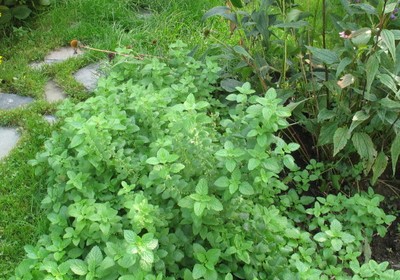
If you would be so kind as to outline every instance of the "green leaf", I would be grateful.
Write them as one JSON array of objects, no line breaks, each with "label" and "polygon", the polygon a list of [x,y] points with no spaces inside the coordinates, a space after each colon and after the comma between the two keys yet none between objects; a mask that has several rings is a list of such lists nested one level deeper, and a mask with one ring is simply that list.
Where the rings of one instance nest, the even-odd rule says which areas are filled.
[{"label": "green leaf", "polygon": [[236,167],[236,161],[232,159],[226,159],[225,164],[226,169],[230,172],[233,172]]},{"label": "green leaf", "polygon": [[28,6],[24,5],[21,5],[14,7],[11,9],[12,15],[16,18],[20,20],[24,20],[24,19],[28,18],[32,11]]},{"label": "green leaf", "polygon": [[380,177],[385,170],[387,166],[388,162],[388,159],[386,155],[381,151],[382,152],[379,152],[377,157],[372,167],[373,174],[371,182],[372,182],[372,185],[374,185],[379,177]]},{"label": "green leaf", "polygon": [[357,132],[353,134],[352,139],[353,144],[356,150],[359,155],[363,160],[367,160],[367,162],[365,170],[365,174],[368,174],[369,172],[375,157],[377,153],[374,147],[372,140],[368,134],[361,132]]},{"label": "green leaf", "polygon": [[203,195],[207,195],[208,193],[208,187],[207,180],[203,178],[202,179],[201,178],[196,186],[196,193]]},{"label": "green leaf", "polygon": [[218,6],[211,9],[204,14],[202,18],[202,21],[204,21],[210,17],[218,15],[219,16],[221,16],[227,19],[236,24],[238,23],[237,20],[236,14],[232,13],[230,8],[226,6]]},{"label": "green leaf", "polygon": [[155,157],[151,157],[147,159],[146,162],[147,164],[154,165],[158,165],[160,163],[158,159]]},{"label": "green leaf", "polygon": [[323,242],[327,241],[327,237],[325,233],[321,232],[317,233],[314,237],[314,240],[318,241],[316,242],[325,243]]},{"label": "green leaf", "polygon": [[78,259],[75,259],[70,261],[70,268],[73,273],[77,275],[82,275],[80,276],[86,275],[88,271],[86,263],[82,260]]},{"label": "green leaf", "polygon": [[353,32],[351,38],[352,43],[357,46],[362,46],[367,45],[371,38],[372,33],[370,28],[362,28]]},{"label": "green leaf", "polygon": [[[225,79],[221,81],[220,85],[225,91],[230,92],[237,92],[236,87],[241,87],[243,84],[244,83],[234,79]],[[229,97],[226,98],[229,100],[231,100],[227,98]],[[237,98],[233,99],[236,100],[236,99]],[[232,99],[231,101],[233,101]]]},{"label": "green leaf", "polygon": [[352,124],[350,126],[349,133],[350,133],[360,124],[369,118],[370,116],[362,110],[360,110],[355,113],[352,119]]},{"label": "green leaf", "polygon": [[391,90],[396,94],[398,92],[397,87],[397,86],[394,80],[390,75],[386,74],[381,74],[377,76],[377,77],[381,83]]},{"label": "green leaf", "polygon": [[336,234],[342,231],[342,224],[336,219],[335,219],[331,222],[331,226],[330,227],[333,232],[334,232],[334,233],[336,237]]},{"label": "green leaf", "polygon": [[255,193],[254,189],[249,183],[245,182],[241,184],[239,188],[239,192],[243,194],[244,195],[253,195]]},{"label": "green leaf", "polygon": [[245,57],[249,59],[253,60],[253,59],[249,53],[241,46],[237,45],[238,46],[234,46],[233,49],[236,53]]},{"label": "green leaf", "polygon": [[339,57],[337,53],[333,51],[325,49],[322,49],[310,46],[306,46],[307,49],[310,50],[310,51],[313,56],[313,58],[317,59],[329,65],[339,62]]},{"label": "green leaf", "polygon": [[131,230],[124,230],[124,239],[129,243],[134,243],[136,242],[136,238],[137,236],[135,232]]},{"label": "green leaf", "polygon": [[335,251],[339,251],[341,250],[343,245],[343,241],[342,240],[338,238],[335,238],[331,240],[332,249]]},{"label": "green leaf", "polygon": [[45,6],[49,6],[51,4],[51,0],[40,0],[39,3],[41,5]]},{"label": "green leaf", "polygon": [[372,84],[375,79],[376,74],[377,75],[380,63],[377,52],[376,54],[375,52],[373,55],[369,57],[365,68],[367,81],[366,88],[366,89],[367,94],[370,90]]},{"label": "green leaf", "polygon": [[234,7],[238,8],[242,8],[243,6],[243,4],[241,0],[229,0],[232,4]]},{"label": "green leaf", "polygon": [[390,151],[391,152],[391,156],[392,166],[393,176],[395,176],[397,163],[400,153],[400,134],[397,134],[393,142],[392,143]]},{"label": "green leaf", "polygon": [[221,250],[219,249],[214,248],[207,251],[206,255],[208,263],[212,264],[213,266],[218,263],[221,254]]},{"label": "green leaf", "polygon": [[223,210],[223,206],[222,204],[217,198],[213,197],[208,204],[208,205],[212,210],[217,211],[218,211],[218,212]]},{"label": "green leaf", "polygon": [[396,61],[396,47],[394,35],[390,30],[384,29],[381,32],[381,37],[384,44],[385,44],[389,51],[393,59],[393,61]]},{"label": "green leaf", "polygon": [[98,246],[94,246],[88,254],[86,258],[86,260],[88,264],[89,267],[94,267],[98,265],[102,262],[103,258],[102,252]]},{"label": "green leaf", "polygon": [[336,130],[333,137],[334,151],[333,156],[334,156],[346,146],[347,142],[350,137],[349,129],[346,127],[340,127],[336,129]]},{"label": "green leaf", "polygon": [[192,275],[194,279],[198,279],[204,276],[205,275],[207,270],[204,265],[200,264],[195,264],[194,268],[193,269]]},{"label": "green leaf", "polygon": [[341,237],[344,243],[348,244],[353,242],[355,241],[355,237],[352,235],[348,233],[344,232],[343,232]]},{"label": "green leaf", "polygon": [[260,165],[260,161],[259,159],[251,158],[248,163],[248,170],[251,171],[258,167]]},{"label": "green leaf", "polygon": [[353,60],[351,58],[347,57],[345,57],[345,58],[341,60],[337,68],[336,73],[336,77],[338,77],[350,63],[352,63]]},{"label": "green leaf", "polygon": [[229,178],[225,177],[227,176],[221,176],[223,177],[219,177],[214,183],[217,187],[225,188],[229,186],[230,182]]},{"label": "green leaf", "polygon": [[194,205],[194,212],[196,216],[201,217],[206,207],[206,204],[201,202],[195,202]]}]

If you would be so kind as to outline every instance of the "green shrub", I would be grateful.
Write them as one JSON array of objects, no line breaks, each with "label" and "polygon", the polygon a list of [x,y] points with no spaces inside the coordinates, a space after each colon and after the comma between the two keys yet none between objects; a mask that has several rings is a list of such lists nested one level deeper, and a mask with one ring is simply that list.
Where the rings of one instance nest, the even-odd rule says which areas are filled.
[{"label": "green shrub", "polygon": [[[202,17],[213,25],[214,15],[226,19],[234,27],[231,31],[237,39],[238,45],[226,44],[222,34],[215,38],[219,44],[228,78],[220,84],[228,90],[242,81],[251,81],[255,88],[266,90],[271,87],[279,88],[279,97],[291,103],[295,109],[291,118],[295,126],[289,128],[288,138],[300,144],[300,155],[307,164],[313,157],[330,163],[341,162],[333,168],[344,168],[338,165],[345,165],[347,169],[354,165],[362,164],[364,177],[368,175],[374,185],[382,175],[389,176],[398,174],[398,160],[400,153],[400,113],[398,41],[400,37],[397,13],[399,6],[398,1],[340,1],[341,9],[333,9],[340,14],[328,13],[326,8],[319,11],[323,19],[321,34],[317,36],[315,23],[318,19],[293,1],[279,1],[265,0],[243,1],[237,0],[229,7],[224,6],[212,8]],[[326,23],[331,18],[333,27],[330,31]],[[323,0],[321,6],[335,5]],[[226,34],[230,33],[227,27]]]},{"label": "green shrub", "polygon": [[[222,103],[212,97],[220,69],[211,56],[200,62],[191,57],[181,41],[170,47],[169,54],[164,58],[147,58],[142,61],[123,59],[116,62],[107,78],[101,80],[95,96],[77,105],[66,102],[59,116],[66,119],[60,130],[45,145],[47,149],[31,162],[36,165],[38,176],[47,176],[47,195],[43,201],[50,224],[48,234],[41,237],[36,246],[26,245],[27,257],[16,270],[15,279],[223,279],[331,279],[335,276],[350,279],[344,269],[351,269],[362,276],[377,263],[370,263],[360,266],[357,260],[364,240],[368,242],[377,225],[389,224],[393,219],[378,208],[380,197],[370,193],[351,198],[341,197],[318,198],[318,202],[302,195],[300,186],[285,184],[285,173],[301,172],[290,153],[300,148],[298,144],[285,142],[279,135],[287,126],[291,110],[282,104],[273,88],[263,96],[257,96],[248,83],[238,87]],[[380,265],[377,273],[395,275],[394,271]],[[296,219],[289,215],[292,206],[299,212]],[[310,169],[310,177],[317,173]]]},{"label": "green shrub", "polygon": [[41,7],[49,6],[52,2],[49,0],[2,0],[0,3],[0,13],[2,16],[0,19],[0,29],[4,27],[8,26],[16,21],[26,20],[33,12],[35,9],[39,9]]}]

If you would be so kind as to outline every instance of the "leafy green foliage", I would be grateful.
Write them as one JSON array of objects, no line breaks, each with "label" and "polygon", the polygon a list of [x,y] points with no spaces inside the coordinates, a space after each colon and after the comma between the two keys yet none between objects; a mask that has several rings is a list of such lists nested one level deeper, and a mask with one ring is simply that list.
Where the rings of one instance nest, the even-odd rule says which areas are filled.
[{"label": "leafy green foliage", "polygon": [[[304,186],[318,178],[324,166],[315,161],[303,172],[296,164],[292,155],[300,146],[295,143],[287,143],[280,135],[289,125],[290,107],[284,106],[273,88],[258,96],[248,82],[232,91],[223,102],[212,97],[220,70],[213,56],[199,61],[188,55],[185,44],[179,41],[170,47],[169,54],[164,58],[147,58],[141,61],[122,59],[116,61],[107,78],[101,80],[95,96],[76,106],[66,101],[58,116],[64,118],[64,125],[45,144],[45,151],[39,154],[31,163],[36,166],[37,175],[47,177],[47,194],[42,203],[50,223],[48,234],[42,236],[35,246],[26,246],[27,257],[16,270],[14,279],[259,279],[328,279],[338,276],[346,277],[345,272],[360,254],[360,239],[368,243],[375,230],[384,235],[385,226],[393,221],[393,217],[387,215],[378,207],[381,198],[372,192],[348,198],[344,196],[321,198],[314,199],[303,195]],[[396,274],[390,270],[384,272]]]},{"label": "leafy green foliage", "polygon": [[0,22],[0,28],[8,25],[14,21],[19,20],[24,20],[28,18],[32,13],[34,9],[38,9],[40,7],[49,6],[51,1],[45,0],[30,0],[26,1],[8,0],[2,0],[0,3],[0,11],[1,15]]},{"label": "leafy green foliage", "polygon": [[[369,176],[372,184],[376,184],[381,176],[387,176],[390,166],[394,176],[398,167],[398,137],[400,129],[399,115],[400,111],[398,47],[399,32],[395,14],[398,8],[398,3],[394,1],[381,1],[379,6],[376,1],[362,1],[362,3],[350,3],[346,1],[336,4],[325,4],[339,6],[341,13],[330,14],[335,32],[327,32],[325,22],[319,39],[309,37],[315,32],[315,19],[295,1],[262,1],[248,1],[245,6],[235,4],[212,9],[205,14],[204,19],[212,23],[212,17],[219,16],[230,22],[230,34],[239,40],[239,45],[225,45],[222,38],[216,38],[227,70],[225,75],[228,79],[220,84],[224,89],[229,90],[233,81],[251,81],[255,88],[266,90],[270,87],[280,88],[279,97],[292,103],[294,109],[291,119],[293,123],[300,125],[302,129],[290,128],[290,139],[299,143],[303,160],[307,163],[313,158],[332,162],[337,161],[349,167],[361,161],[364,168],[364,175]],[[327,21],[328,16],[323,8],[323,18]],[[303,137],[305,131],[309,136]],[[310,138],[312,143],[304,139]]]}]

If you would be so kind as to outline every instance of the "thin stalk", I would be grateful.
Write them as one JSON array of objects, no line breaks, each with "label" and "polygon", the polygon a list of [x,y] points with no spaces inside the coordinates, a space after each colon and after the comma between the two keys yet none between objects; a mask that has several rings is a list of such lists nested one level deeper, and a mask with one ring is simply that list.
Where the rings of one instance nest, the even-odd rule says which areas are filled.
[{"label": "thin stalk", "polygon": [[[326,17],[326,0],[323,0],[322,5],[322,22],[323,20],[322,27],[322,39],[323,49],[326,49],[326,24],[327,26]],[[330,93],[328,87],[326,87],[327,101],[327,109],[331,108],[330,107]],[[327,82],[329,78],[327,65],[325,63],[324,65],[325,77],[325,81]]]}]

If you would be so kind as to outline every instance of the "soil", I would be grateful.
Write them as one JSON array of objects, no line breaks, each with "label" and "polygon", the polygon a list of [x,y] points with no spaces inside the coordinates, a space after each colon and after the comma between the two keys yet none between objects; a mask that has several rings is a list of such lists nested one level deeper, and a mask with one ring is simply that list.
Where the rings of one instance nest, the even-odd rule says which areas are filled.
[{"label": "soil", "polygon": [[398,217],[391,225],[388,229],[387,234],[382,238],[378,236],[374,237],[374,238],[371,244],[372,258],[378,262],[388,261],[391,269],[400,270],[400,204],[399,189],[392,186],[390,189],[386,183],[385,185],[381,184],[375,189],[376,193],[383,195],[385,199],[382,203],[382,207],[385,211],[385,213],[395,215]]}]

